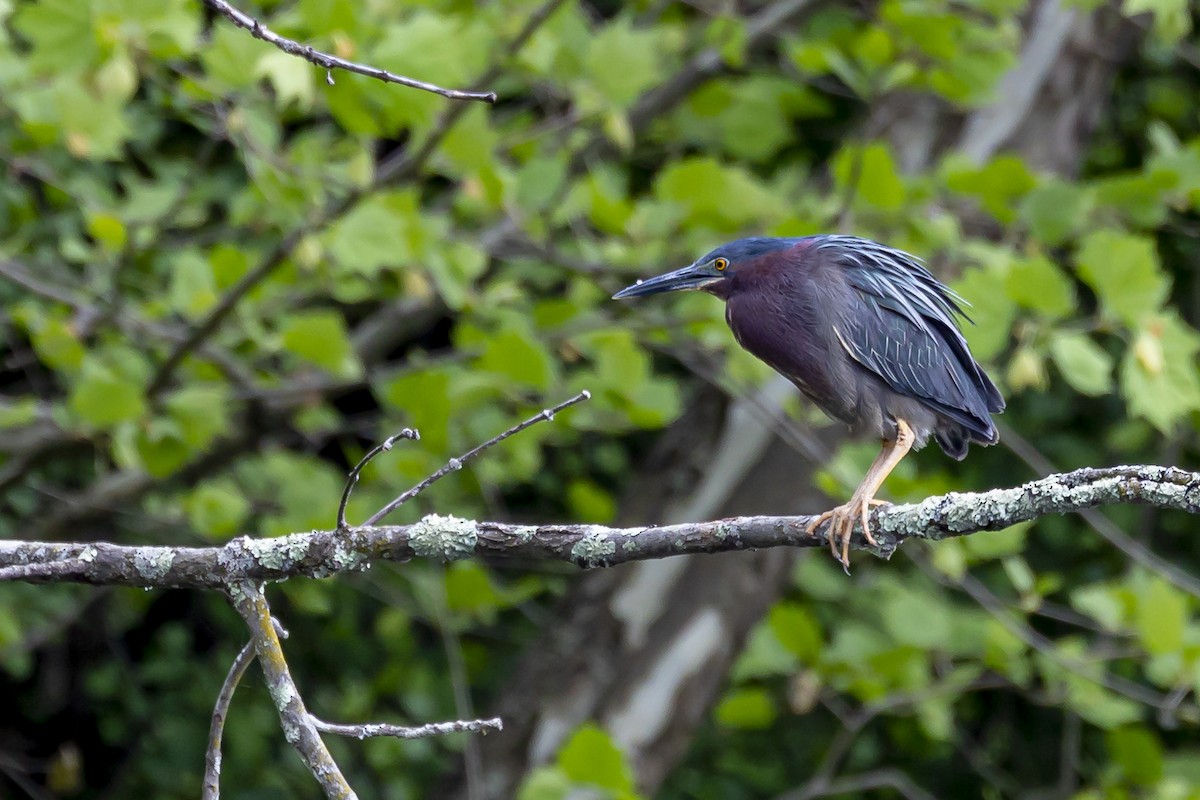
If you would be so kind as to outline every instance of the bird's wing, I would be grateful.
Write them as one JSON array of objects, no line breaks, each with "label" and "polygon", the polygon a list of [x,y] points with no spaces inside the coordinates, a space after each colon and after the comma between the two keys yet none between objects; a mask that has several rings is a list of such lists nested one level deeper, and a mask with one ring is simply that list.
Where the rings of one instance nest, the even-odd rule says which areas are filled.
[{"label": "bird's wing", "polygon": [[1002,410],[1005,406],[997,389],[972,357],[958,327],[959,299],[910,256],[871,242],[872,248],[839,248],[839,262],[858,302],[833,327],[840,344],[857,363],[879,376],[895,392],[922,400],[925,404],[989,441],[996,435],[989,413]]}]

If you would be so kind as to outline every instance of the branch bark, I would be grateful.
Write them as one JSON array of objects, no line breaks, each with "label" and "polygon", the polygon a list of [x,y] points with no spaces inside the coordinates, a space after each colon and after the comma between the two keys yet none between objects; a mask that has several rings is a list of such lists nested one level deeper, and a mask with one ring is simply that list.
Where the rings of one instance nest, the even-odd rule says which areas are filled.
[{"label": "branch bark", "polygon": [[[319,578],[368,569],[375,563],[423,557],[449,561],[477,557],[565,562],[586,569],[680,555],[790,547],[827,546],[825,529],[812,538],[804,530],[814,516],[752,516],[660,526],[619,528],[582,524],[521,525],[502,522],[468,520],[433,514],[411,525],[359,527],[341,533],[334,529],[267,539],[236,538],[222,547],[203,548],[119,545],[106,542],[62,543],[27,541],[0,541],[0,581],[66,582],[147,587],[221,588],[243,582],[279,581],[297,577]],[[1009,488],[977,493],[951,493],[914,504],[883,507],[872,512],[872,528],[879,545],[868,545],[857,528],[851,546],[887,558],[907,539],[939,540],[1004,528],[1048,514],[1074,512],[1103,505],[1139,504],[1200,514],[1200,474],[1172,467],[1141,465],[1078,469]]]}]

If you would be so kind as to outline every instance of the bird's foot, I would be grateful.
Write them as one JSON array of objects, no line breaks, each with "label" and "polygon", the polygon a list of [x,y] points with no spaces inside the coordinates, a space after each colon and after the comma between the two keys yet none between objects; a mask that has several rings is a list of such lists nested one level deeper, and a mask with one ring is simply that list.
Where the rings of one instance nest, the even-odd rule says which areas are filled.
[{"label": "bird's foot", "polygon": [[869,521],[869,511],[871,506],[890,505],[887,501],[871,498],[859,498],[856,494],[845,504],[838,506],[815,517],[806,527],[806,535],[815,536],[818,528],[825,522],[829,522],[827,537],[833,557],[842,565],[847,574],[849,574],[849,544],[857,521],[861,520],[864,538],[872,546],[879,546],[870,530]]}]

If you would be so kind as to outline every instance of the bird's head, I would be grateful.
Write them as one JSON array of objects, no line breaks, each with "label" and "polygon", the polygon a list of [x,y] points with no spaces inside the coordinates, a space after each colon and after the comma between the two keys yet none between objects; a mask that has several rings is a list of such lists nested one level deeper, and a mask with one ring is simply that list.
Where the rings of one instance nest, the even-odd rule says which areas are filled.
[{"label": "bird's head", "polygon": [[638,281],[613,295],[614,300],[687,289],[697,289],[706,291],[723,298],[728,297],[733,278],[738,272],[740,267],[771,253],[791,249],[803,240],[793,238],[753,237],[734,241],[716,248],[689,265],[655,277]]}]

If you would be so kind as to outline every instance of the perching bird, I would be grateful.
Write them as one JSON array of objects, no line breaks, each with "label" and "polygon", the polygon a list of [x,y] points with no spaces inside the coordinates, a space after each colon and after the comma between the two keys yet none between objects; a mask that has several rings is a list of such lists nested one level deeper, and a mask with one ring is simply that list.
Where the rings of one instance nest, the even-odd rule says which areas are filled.
[{"label": "perching bird", "polygon": [[920,449],[932,434],[945,453],[958,460],[965,458],[970,443],[995,444],[999,437],[990,415],[1005,409],[1003,397],[969,351],[958,325],[963,299],[932,276],[917,257],[866,239],[839,234],[794,238],[755,237],[738,240],[719,247],[688,266],[629,286],[613,296],[618,299],[684,289],[701,289],[726,301],[726,319],[739,344],[787,378],[831,417],[849,425],[853,433],[875,435],[883,441],[881,451],[848,502],[820,515],[807,529],[812,536],[823,521],[831,520],[828,536],[833,555],[847,567],[849,542],[857,517],[868,542],[876,544],[868,523],[868,512],[882,483],[910,449]]}]

